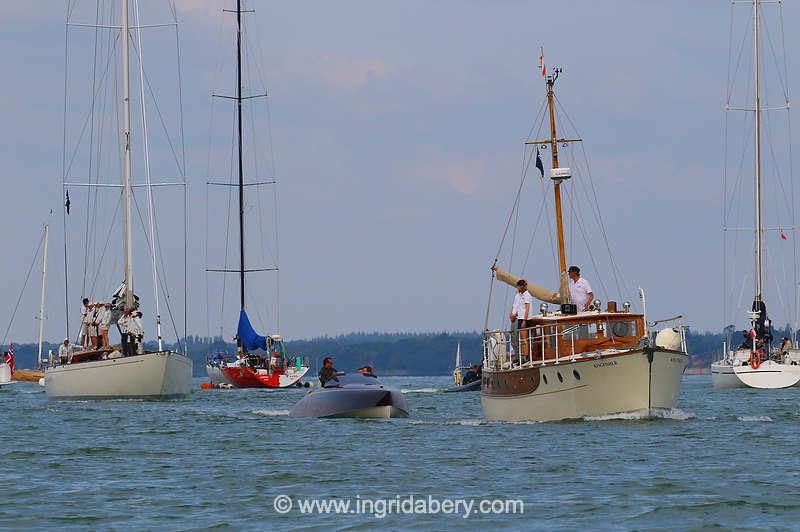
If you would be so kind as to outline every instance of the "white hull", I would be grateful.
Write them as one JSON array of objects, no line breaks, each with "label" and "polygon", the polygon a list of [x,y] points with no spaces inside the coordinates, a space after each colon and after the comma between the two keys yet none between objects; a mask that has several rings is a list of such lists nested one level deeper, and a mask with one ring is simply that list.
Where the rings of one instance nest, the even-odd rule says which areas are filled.
[{"label": "white hull", "polygon": [[652,352],[652,364],[648,358],[648,353],[640,350],[573,361],[562,361],[558,364],[552,363],[536,368],[526,368],[507,371],[483,371],[490,383],[493,377],[513,383],[525,379],[537,378],[530,373],[539,370],[539,383],[531,393],[519,395],[494,395],[484,386],[481,391],[481,399],[484,415],[487,420],[508,421],[549,421],[657,409],[670,409],[676,405],[683,373],[688,363],[689,356],[682,352],[654,348]]},{"label": "white hull", "polygon": [[0,363],[0,386],[10,384],[12,381],[11,374],[11,370],[9,364],[5,363]]},{"label": "white hull", "polygon": [[727,360],[716,361],[711,364],[712,383],[715,388],[742,388],[777,389],[800,385],[800,352],[792,349],[782,357],[783,362],[777,362],[773,360],[765,360],[757,368],[753,368],[750,363],[750,350],[739,350],[732,352]]},{"label": "white hull", "polygon": [[189,393],[191,384],[192,364],[190,358],[178,353],[166,351],[128,357],[64,365],[45,369],[45,386],[48,398],[60,400],[76,399],[81,400],[126,399],[172,399],[186,397]]},{"label": "white hull", "polygon": [[721,361],[711,363],[711,369],[712,385],[716,388],[724,389],[737,388],[743,388],[748,386],[735,374],[732,364]]}]

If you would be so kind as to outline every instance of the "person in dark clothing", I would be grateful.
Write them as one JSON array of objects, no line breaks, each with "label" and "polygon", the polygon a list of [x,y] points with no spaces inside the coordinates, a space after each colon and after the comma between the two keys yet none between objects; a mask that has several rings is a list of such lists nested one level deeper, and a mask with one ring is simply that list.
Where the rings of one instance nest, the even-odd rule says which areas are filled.
[{"label": "person in dark clothing", "polygon": [[333,366],[333,361],[331,357],[325,357],[323,360],[323,366],[320,370],[318,375],[321,385],[323,386],[330,380],[334,380],[338,381],[338,378],[336,376],[338,372]]},{"label": "person in dark clothing", "polygon": [[373,369],[371,365],[366,365],[357,369],[358,373],[359,373],[364,376],[375,377],[377,377],[374,373]]},{"label": "person in dark clothing", "polygon": [[463,384],[468,384],[475,381],[479,380],[480,378],[478,375],[478,366],[473,364],[469,368],[465,375],[463,380]]}]

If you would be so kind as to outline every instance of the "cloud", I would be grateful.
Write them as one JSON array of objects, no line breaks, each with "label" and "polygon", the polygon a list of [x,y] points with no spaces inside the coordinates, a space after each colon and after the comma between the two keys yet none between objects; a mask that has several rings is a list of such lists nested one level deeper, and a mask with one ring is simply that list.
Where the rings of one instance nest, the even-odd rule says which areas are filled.
[{"label": "cloud", "polygon": [[379,59],[356,58],[344,55],[338,55],[306,49],[290,52],[283,67],[287,74],[294,78],[310,78],[335,88],[348,89],[366,85],[387,77],[396,71],[395,67]]},{"label": "cloud", "polygon": [[512,154],[497,154],[489,155],[483,155],[454,157],[450,156],[438,156],[416,163],[409,172],[411,176],[420,181],[437,183],[464,195],[471,196],[479,196],[496,189],[499,183],[511,183],[519,173],[514,170],[516,161]]}]

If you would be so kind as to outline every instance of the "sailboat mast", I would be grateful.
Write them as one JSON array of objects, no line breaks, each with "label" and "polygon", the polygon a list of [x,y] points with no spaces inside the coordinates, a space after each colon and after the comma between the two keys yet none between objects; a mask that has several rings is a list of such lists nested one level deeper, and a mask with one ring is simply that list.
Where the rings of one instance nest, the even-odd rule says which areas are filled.
[{"label": "sailboat mast", "polygon": [[38,354],[37,361],[40,368],[42,365],[43,336],[44,320],[44,314],[45,296],[48,254],[49,225],[44,225],[44,247],[42,268],[41,287],[40,299],[39,320],[38,343]]},{"label": "sailboat mast", "polygon": [[[554,94],[553,87],[558,74],[558,69],[554,73],[547,76],[547,95],[550,124],[550,140],[552,160],[552,168],[559,168],[558,157],[558,142],[555,117],[554,100]],[[554,186],[555,209],[559,258],[560,275],[563,276],[566,271],[566,260],[561,195],[560,187],[561,185],[560,180],[556,180]]]},{"label": "sailboat mast", "polygon": [[237,0],[237,91],[236,100],[237,104],[238,146],[238,177],[239,207],[240,263],[240,295],[241,309],[245,310],[245,261],[244,238],[244,181],[243,172],[242,115],[242,67],[241,44],[241,0]]},{"label": "sailboat mast", "polygon": [[133,289],[132,242],[132,234],[131,225],[132,221],[131,204],[132,191],[131,182],[131,124],[130,101],[130,63],[129,40],[129,5],[128,0],[122,0],[122,49],[123,71],[123,115],[124,119],[123,142],[123,185],[124,229],[125,281],[125,309],[132,309],[134,304]]},{"label": "sailboat mast", "polygon": [[753,4],[754,12],[754,66],[755,88],[754,120],[755,130],[755,249],[755,300],[760,302],[762,297],[762,239],[763,233],[761,183],[761,112],[760,89],[760,0],[754,0]]}]

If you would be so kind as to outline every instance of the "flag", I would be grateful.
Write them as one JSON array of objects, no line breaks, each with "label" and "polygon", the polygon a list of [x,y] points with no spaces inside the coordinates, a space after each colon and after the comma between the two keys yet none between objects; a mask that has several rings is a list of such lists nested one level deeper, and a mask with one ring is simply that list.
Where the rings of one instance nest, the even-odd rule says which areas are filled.
[{"label": "flag", "polygon": [[65,201],[64,205],[66,210],[66,212],[69,216],[70,212],[70,207],[71,203],[68,190],[66,190]]},{"label": "flag", "polygon": [[538,147],[537,146],[536,157],[536,166],[539,170],[541,174],[541,178],[543,179],[544,175],[544,170]]},{"label": "flag", "polygon": [[782,229],[780,231],[780,236],[781,240],[788,240],[788,238],[786,234],[784,233]]},{"label": "flag", "polygon": [[5,355],[5,362],[9,365],[12,376],[14,372],[14,356],[13,343],[10,343],[8,349]]},{"label": "flag", "polygon": [[541,75],[546,78],[546,67],[544,62],[543,47],[540,48],[539,65],[539,70],[541,71]]}]

